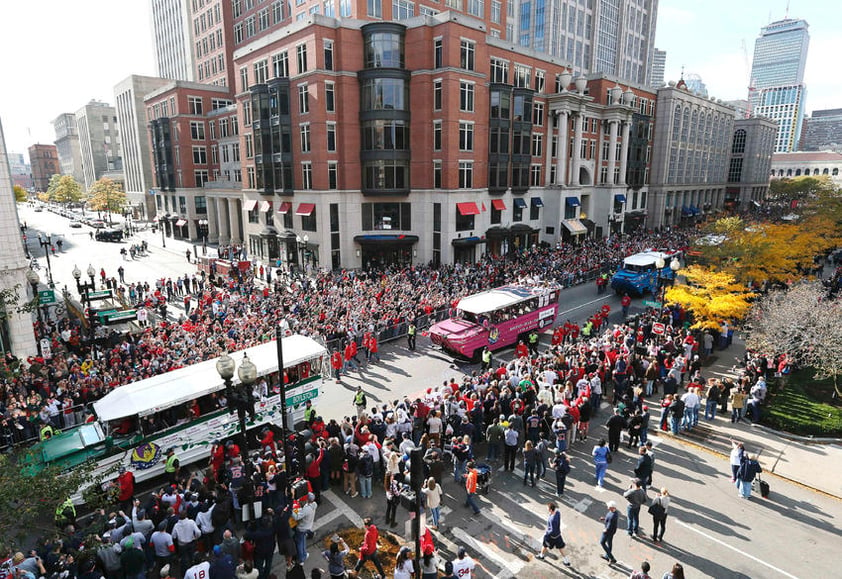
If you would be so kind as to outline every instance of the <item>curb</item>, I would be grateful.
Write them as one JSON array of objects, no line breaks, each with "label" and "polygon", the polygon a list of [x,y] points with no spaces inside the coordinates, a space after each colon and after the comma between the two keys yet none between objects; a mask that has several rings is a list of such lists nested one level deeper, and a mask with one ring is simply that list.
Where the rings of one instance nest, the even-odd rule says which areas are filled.
[{"label": "curb", "polygon": [[807,443],[824,444],[842,444],[842,438],[821,437],[803,436],[775,430],[762,424],[752,423],[751,426],[778,437],[788,440]]}]

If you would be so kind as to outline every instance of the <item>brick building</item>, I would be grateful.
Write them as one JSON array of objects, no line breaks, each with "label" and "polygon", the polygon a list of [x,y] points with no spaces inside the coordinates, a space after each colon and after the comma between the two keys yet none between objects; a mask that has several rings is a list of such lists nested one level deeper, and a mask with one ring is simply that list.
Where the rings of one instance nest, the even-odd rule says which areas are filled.
[{"label": "brick building", "polygon": [[61,169],[57,149],[55,145],[36,144],[29,147],[28,151],[30,162],[33,183],[36,191],[45,192],[49,186],[49,182],[52,176],[57,174],[61,174]]}]

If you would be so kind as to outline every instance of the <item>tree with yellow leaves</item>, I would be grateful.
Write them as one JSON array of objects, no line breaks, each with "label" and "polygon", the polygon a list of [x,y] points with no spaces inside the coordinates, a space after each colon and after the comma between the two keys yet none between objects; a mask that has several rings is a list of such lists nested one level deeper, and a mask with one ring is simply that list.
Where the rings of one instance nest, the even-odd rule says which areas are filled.
[{"label": "tree with yellow leaves", "polygon": [[127,202],[127,198],[121,184],[107,177],[103,177],[96,181],[91,187],[88,193],[88,204],[90,208],[96,211],[106,211],[120,213]]},{"label": "tree with yellow leaves", "polygon": [[747,290],[745,285],[737,282],[734,276],[729,273],[698,265],[691,265],[677,273],[685,278],[687,283],[674,285],[666,290],[665,304],[678,304],[691,313],[694,321],[693,329],[719,329],[723,320],[740,321],[746,316],[751,306],[750,300],[756,295]]}]

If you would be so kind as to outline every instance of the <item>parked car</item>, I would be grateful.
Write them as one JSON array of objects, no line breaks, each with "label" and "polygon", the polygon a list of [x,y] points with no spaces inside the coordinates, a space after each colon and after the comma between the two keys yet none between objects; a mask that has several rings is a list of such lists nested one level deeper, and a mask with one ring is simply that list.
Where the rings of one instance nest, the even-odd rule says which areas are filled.
[{"label": "parked car", "polygon": [[122,241],[123,237],[123,233],[121,230],[113,229],[99,229],[94,236],[97,241]]},{"label": "parked car", "polygon": [[88,222],[90,226],[96,229],[101,229],[106,227],[106,223],[104,221],[100,220],[92,220]]},{"label": "parked car", "polygon": [[80,228],[82,227],[82,223],[81,222],[77,220],[74,220],[70,222],[69,225],[71,228]]},{"label": "parked car", "polygon": [[36,212],[42,212],[43,210],[43,208],[41,207],[37,207],[33,210]]}]

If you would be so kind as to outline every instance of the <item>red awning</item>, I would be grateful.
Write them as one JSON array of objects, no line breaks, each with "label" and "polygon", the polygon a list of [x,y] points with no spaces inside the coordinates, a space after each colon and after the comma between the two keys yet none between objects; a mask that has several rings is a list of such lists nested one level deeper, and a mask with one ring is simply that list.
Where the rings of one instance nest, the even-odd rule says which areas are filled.
[{"label": "red awning", "polygon": [[480,214],[480,210],[475,202],[463,202],[461,203],[457,203],[457,207],[460,214],[464,216],[475,215]]},{"label": "red awning", "polygon": [[270,210],[272,204],[268,201],[262,201],[259,210],[261,212],[266,212]]},{"label": "red awning", "polygon": [[180,227],[184,226],[187,222],[186,220],[182,219],[178,219],[175,225],[177,226],[175,227]]},{"label": "red awning", "polygon": [[246,200],[243,204],[243,210],[246,211],[253,211],[257,204],[257,200]]},{"label": "red awning", "polygon": [[493,198],[492,203],[493,208],[499,211],[503,211],[506,210],[506,206],[504,201],[501,199],[494,199]]},{"label": "red awning", "polygon": [[278,208],[277,212],[281,214],[285,214],[289,212],[292,206],[293,205],[289,202],[281,202],[281,203]]},{"label": "red awning", "polygon": [[302,216],[310,216],[315,208],[315,203],[301,203],[296,210],[295,214]]}]

